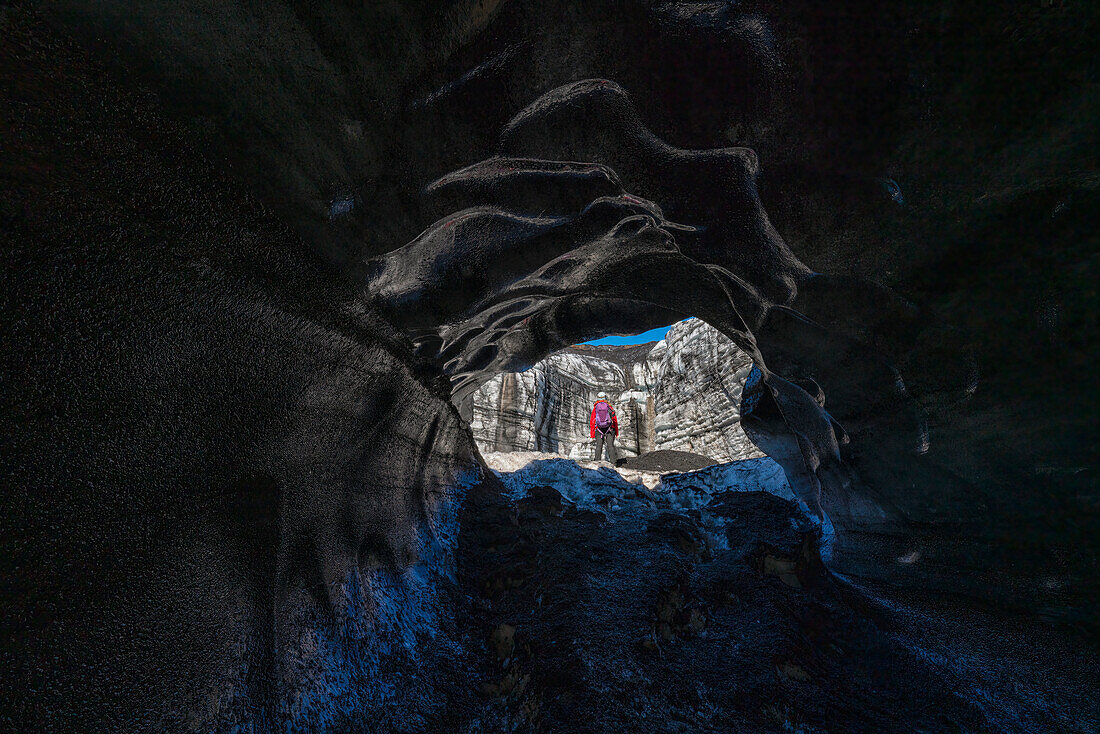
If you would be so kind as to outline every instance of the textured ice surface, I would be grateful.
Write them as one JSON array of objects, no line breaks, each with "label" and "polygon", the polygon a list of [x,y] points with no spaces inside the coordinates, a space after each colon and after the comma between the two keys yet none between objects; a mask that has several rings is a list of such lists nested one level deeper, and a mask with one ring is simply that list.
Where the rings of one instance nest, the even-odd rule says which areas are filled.
[{"label": "textured ice surface", "polygon": [[728,491],[763,491],[796,503],[804,514],[805,527],[817,526],[821,528],[821,556],[827,561],[832,557],[836,534],[831,520],[826,514],[820,519],[792,489],[781,466],[767,456],[720,464],[689,472],[644,472],[612,466],[606,462],[576,461],[566,457],[529,452],[498,452],[484,455],[486,462],[498,476],[513,500],[523,497],[533,487],[547,486],[555,489],[578,507],[599,507],[613,511],[617,508],[616,501],[628,493],[635,495],[638,486],[644,487],[661,505],[676,510],[695,510],[706,507],[716,495]]},{"label": "textured ice surface", "polygon": [[497,452],[483,455],[487,464],[498,476],[514,499],[523,496],[530,487],[551,486],[577,505],[598,504],[606,500],[609,492],[633,491],[640,484],[673,507],[686,509],[705,506],[713,496],[723,491],[766,491],[789,500],[797,501],[780,466],[767,457],[725,463],[690,472],[646,472],[611,466],[608,462],[577,461],[558,455],[551,455],[534,452]]},{"label": "textured ice surface", "polygon": [[614,467],[608,462],[576,459],[558,454],[550,454],[535,452],[490,452],[482,455],[488,466],[499,475],[509,488],[515,490],[532,486],[552,486],[568,496],[570,492],[580,496],[585,490],[574,485],[582,484],[590,478],[595,478],[601,483],[609,483],[622,489],[627,489],[639,484],[651,490],[659,484],[662,473],[634,470],[621,467]]}]

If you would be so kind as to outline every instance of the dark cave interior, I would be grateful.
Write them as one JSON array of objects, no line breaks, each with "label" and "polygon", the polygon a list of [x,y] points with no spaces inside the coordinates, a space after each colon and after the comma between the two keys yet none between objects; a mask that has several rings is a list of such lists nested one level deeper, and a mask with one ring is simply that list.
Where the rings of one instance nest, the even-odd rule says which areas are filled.
[{"label": "dark cave interior", "polygon": [[[1097,726],[1097,414],[1097,141],[1099,9],[1077,2],[751,2],[504,0],[132,4],[65,0],[0,5],[3,100],[4,401],[2,729],[19,731],[1095,731]],[[682,508],[633,487],[611,486],[619,517],[542,486],[515,501],[479,454],[459,405],[495,373],[523,370],[569,344],[671,324],[691,314],[703,319],[753,358],[740,418],[751,441],[779,464],[810,516],[768,492],[723,492],[705,507]],[[833,529],[823,561],[821,517]]]}]

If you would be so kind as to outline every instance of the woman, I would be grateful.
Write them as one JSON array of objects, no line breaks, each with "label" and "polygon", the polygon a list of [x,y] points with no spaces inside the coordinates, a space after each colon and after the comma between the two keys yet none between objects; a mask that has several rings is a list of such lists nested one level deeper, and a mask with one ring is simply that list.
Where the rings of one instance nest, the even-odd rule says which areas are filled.
[{"label": "woman", "polygon": [[618,430],[617,417],[613,407],[608,403],[606,393],[600,391],[598,395],[590,416],[590,436],[596,439],[595,452],[595,460],[600,460],[605,444],[608,461],[614,465],[617,461],[617,454],[614,443]]}]

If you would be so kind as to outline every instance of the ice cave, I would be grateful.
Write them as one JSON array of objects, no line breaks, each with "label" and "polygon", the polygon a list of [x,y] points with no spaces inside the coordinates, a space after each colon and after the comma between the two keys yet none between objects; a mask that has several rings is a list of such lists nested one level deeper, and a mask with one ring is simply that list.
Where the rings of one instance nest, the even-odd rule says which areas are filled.
[{"label": "ice cave", "polygon": [[[369,2],[11,0],[0,5],[3,463],[0,541],[0,731],[23,732],[381,733],[1100,732],[1098,287],[1100,276],[1100,4],[1067,0],[838,0],[373,0]],[[599,391],[617,408],[619,461],[595,460],[586,420]],[[611,348],[587,342],[671,325],[660,341]]]}]

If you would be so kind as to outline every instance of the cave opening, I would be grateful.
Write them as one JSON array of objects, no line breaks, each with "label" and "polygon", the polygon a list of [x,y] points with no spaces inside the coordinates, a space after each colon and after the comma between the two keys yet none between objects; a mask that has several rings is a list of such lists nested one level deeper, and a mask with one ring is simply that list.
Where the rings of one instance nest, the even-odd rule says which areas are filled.
[{"label": "cave opening", "polygon": [[473,392],[459,411],[468,419],[480,452],[535,452],[592,460],[594,439],[590,413],[599,394],[603,392],[616,414],[616,448],[620,463],[657,451],[678,451],[696,456],[683,459],[721,463],[759,455],[739,426],[741,393],[753,362],[719,331],[697,319],[691,318],[635,335],[596,339],[557,350],[525,370],[495,374]]}]

